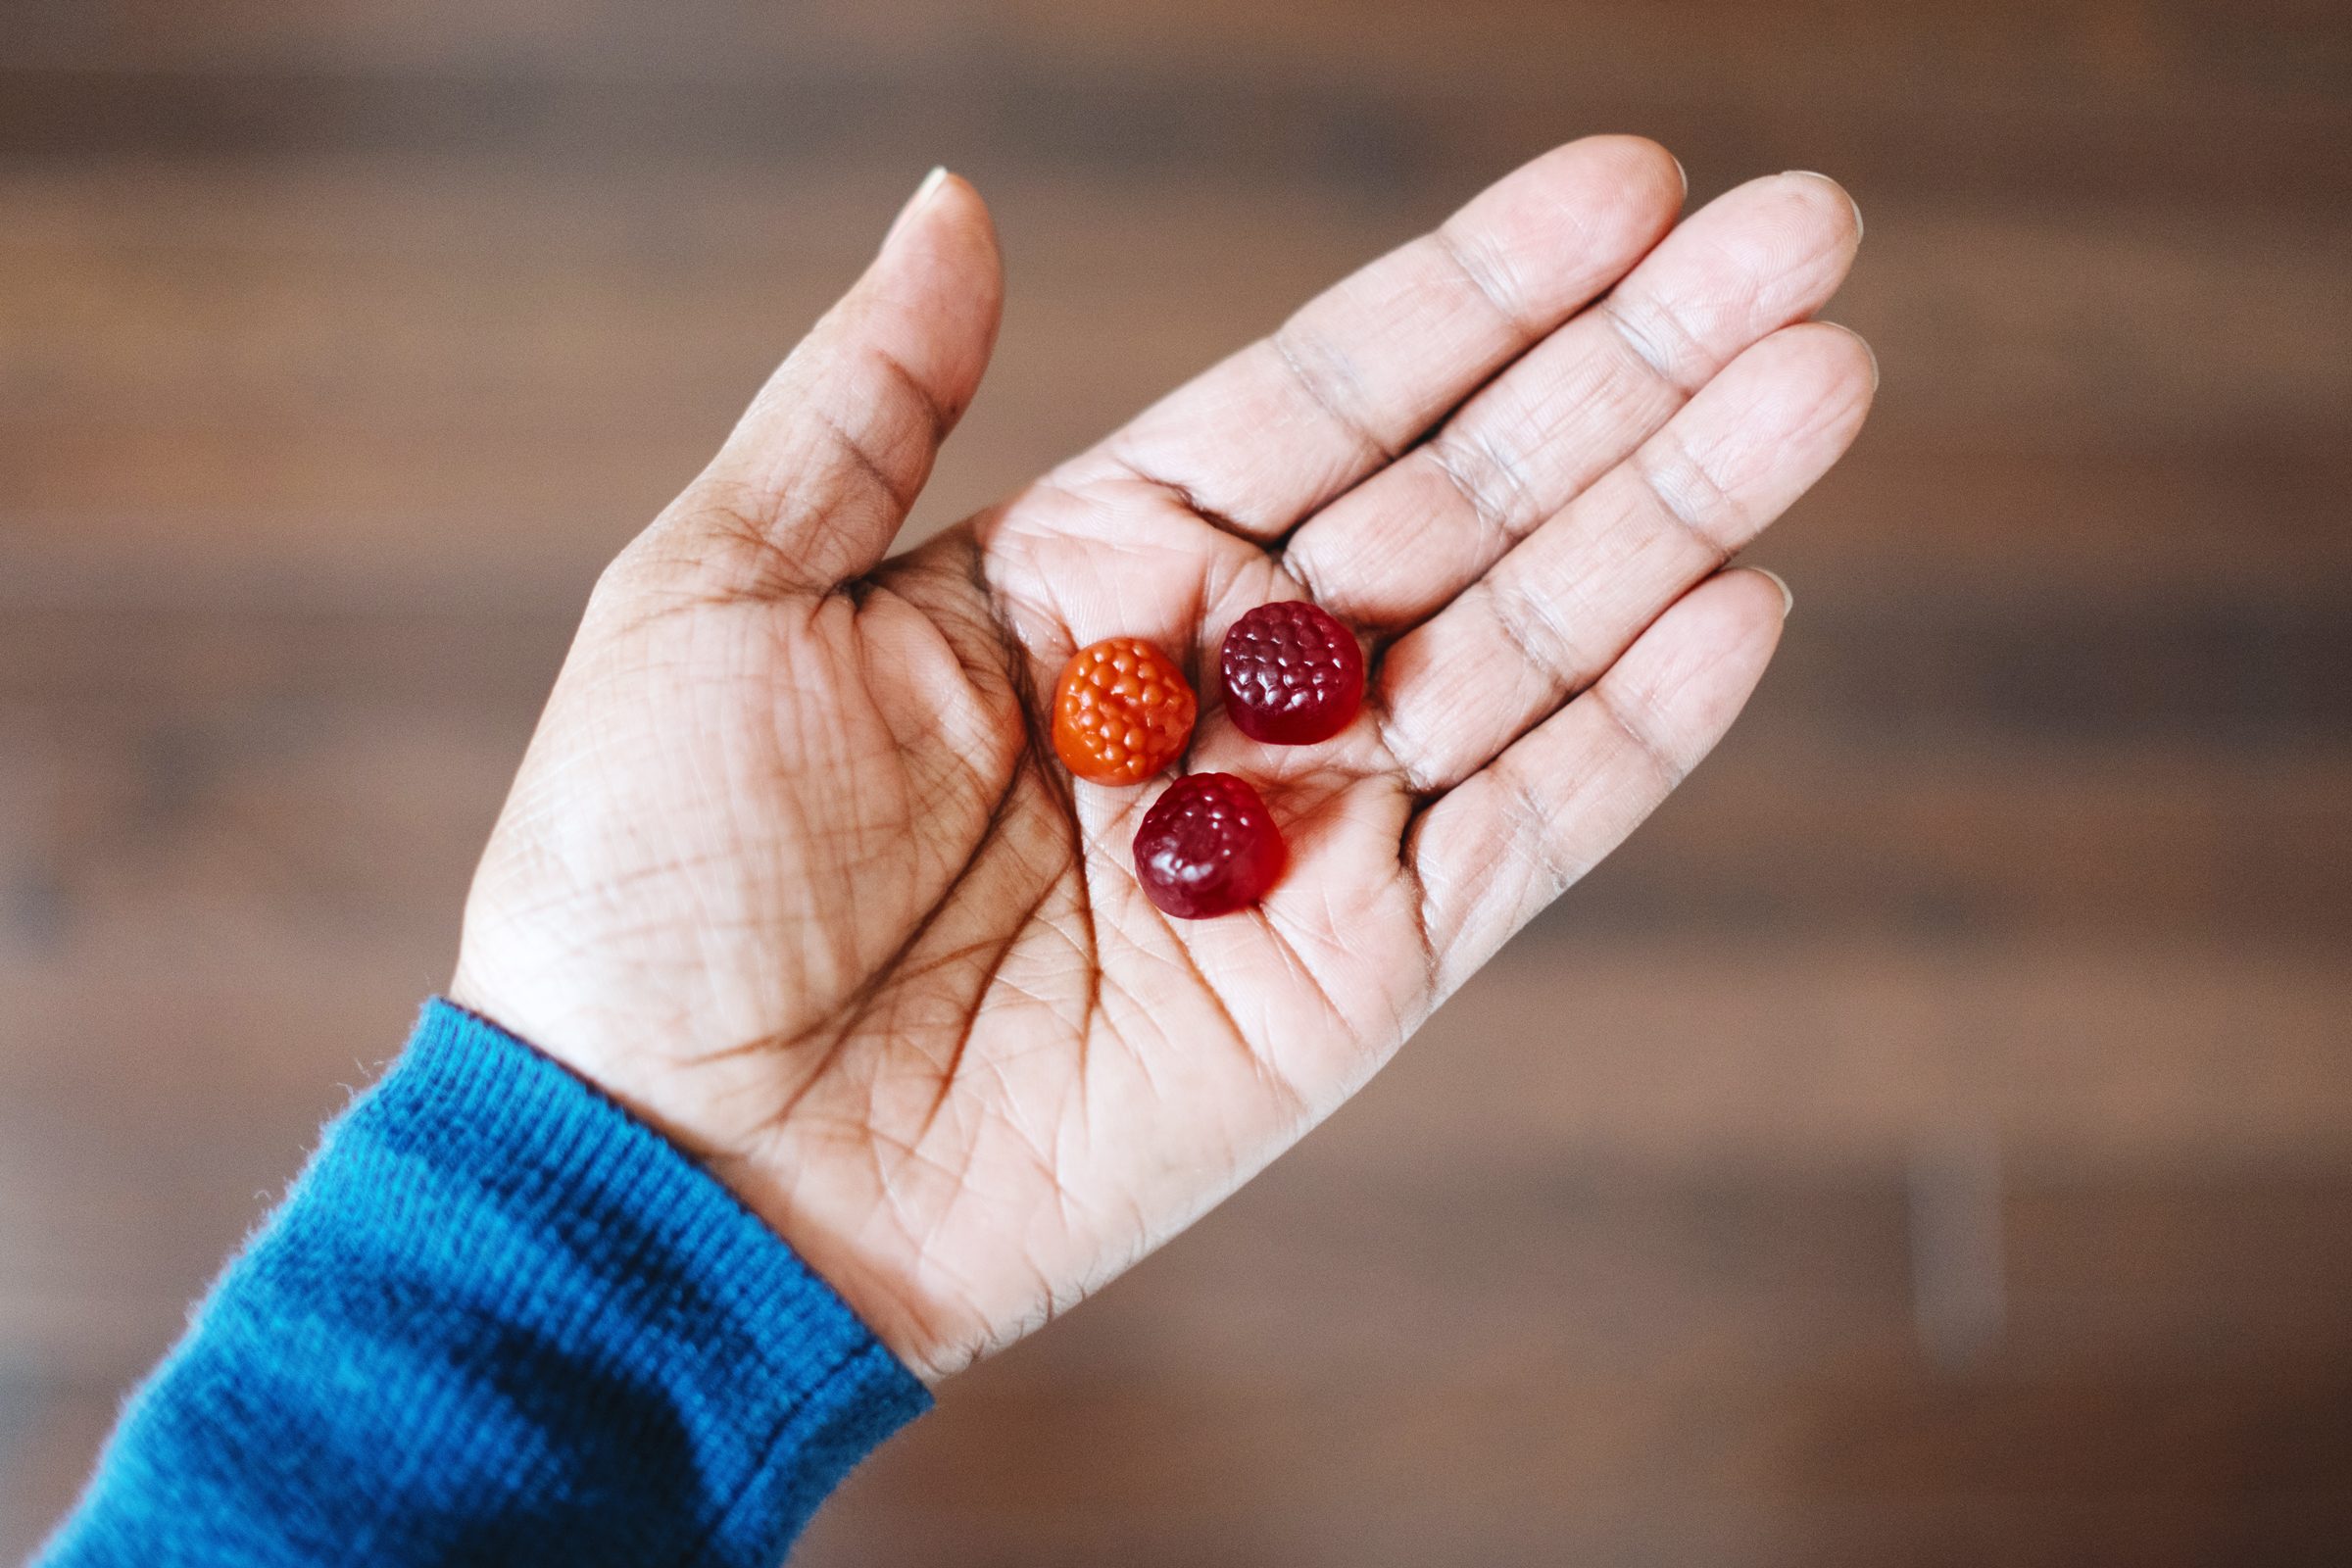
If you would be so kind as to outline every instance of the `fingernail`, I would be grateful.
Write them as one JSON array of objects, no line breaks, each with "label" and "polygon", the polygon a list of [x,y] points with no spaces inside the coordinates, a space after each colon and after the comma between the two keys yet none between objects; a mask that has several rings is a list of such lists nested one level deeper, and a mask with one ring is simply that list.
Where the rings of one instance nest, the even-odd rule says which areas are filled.
[{"label": "fingernail", "polygon": [[1861,334],[1850,327],[1838,322],[1823,322],[1852,339],[1864,352],[1872,376],[1872,385],[1874,396],[1881,383],[1880,364],[1874,347]]},{"label": "fingernail", "polygon": [[949,170],[943,165],[934,167],[926,175],[894,220],[882,243],[886,248],[916,213],[926,206],[936,194],[948,175]]},{"label": "fingernail", "polygon": [[1793,609],[1793,593],[1784,578],[1772,570],[1759,566],[1750,566],[1746,568],[1768,579],[1779,589],[1783,599],[1784,608],[1783,616],[1785,621]]},{"label": "fingernail", "polygon": [[1848,202],[1853,214],[1857,242],[1863,237],[1865,230],[1863,217],[1858,203],[1840,183],[1830,176],[1813,171],[1789,170],[1785,174],[1821,180],[1836,186]]},{"label": "fingernail", "polygon": [[1670,154],[1669,156],[1676,165],[1681,181],[1683,194],[1687,199],[1690,189],[1690,182],[1687,170],[1680,159]]}]

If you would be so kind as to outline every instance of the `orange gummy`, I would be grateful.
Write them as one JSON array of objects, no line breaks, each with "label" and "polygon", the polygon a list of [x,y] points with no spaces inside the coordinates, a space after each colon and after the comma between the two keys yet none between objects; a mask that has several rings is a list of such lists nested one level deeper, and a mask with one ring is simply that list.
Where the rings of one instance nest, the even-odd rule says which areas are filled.
[{"label": "orange gummy", "polygon": [[1074,776],[1105,784],[1137,784],[1157,773],[1184,752],[1197,714],[1196,696],[1175,663],[1149,642],[1134,637],[1111,637],[1083,648],[1066,664],[1055,689],[1052,737],[1057,756]]}]

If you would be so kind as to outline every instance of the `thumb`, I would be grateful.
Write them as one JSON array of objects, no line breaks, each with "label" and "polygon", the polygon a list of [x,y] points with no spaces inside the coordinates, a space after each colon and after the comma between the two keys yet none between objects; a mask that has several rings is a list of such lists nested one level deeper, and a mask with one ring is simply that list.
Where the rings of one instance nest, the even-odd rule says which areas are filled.
[{"label": "thumb", "polygon": [[1001,317],[1003,278],[994,227],[982,199],[967,182],[940,168],[929,175],[901,212],[865,272],[770,376],[718,454],[657,527],[671,534],[661,555],[687,557],[696,575],[734,593],[822,592],[870,569],[884,555],[930,472],[937,450],[974,396],[990,356]]}]

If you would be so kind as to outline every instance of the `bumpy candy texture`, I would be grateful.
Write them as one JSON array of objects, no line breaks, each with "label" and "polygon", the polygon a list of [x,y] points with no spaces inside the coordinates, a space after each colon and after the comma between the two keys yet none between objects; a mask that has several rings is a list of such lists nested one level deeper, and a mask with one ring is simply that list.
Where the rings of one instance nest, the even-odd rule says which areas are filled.
[{"label": "bumpy candy texture", "polygon": [[1347,726],[1360,708],[1365,678],[1363,660],[1353,635],[1329,613],[1306,600],[1267,604],[1246,613],[1229,629],[1222,646],[1221,668],[1225,705],[1237,728],[1252,739],[1272,744],[1298,745],[1326,740]]},{"label": "bumpy candy texture", "polygon": [[1155,802],[1136,834],[1134,850],[1139,881],[1153,904],[1167,914],[1197,919],[1231,912],[1256,904],[1278,879],[1287,860],[1287,847],[1261,799],[1250,783],[1227,773],[1202,773],[1181,777]]},{"label": "bumpy candy texture", "polygon": [[1075,776],[1104,784],[1136,784],[1156,774],[1185,750],[1197,712],[1196,697],[1178,667],[1154,646],[1139,638],[1114,637],[1092,644],[1075,654],[1062,671],[1054,702],[1053,740],[1056,755]]}]

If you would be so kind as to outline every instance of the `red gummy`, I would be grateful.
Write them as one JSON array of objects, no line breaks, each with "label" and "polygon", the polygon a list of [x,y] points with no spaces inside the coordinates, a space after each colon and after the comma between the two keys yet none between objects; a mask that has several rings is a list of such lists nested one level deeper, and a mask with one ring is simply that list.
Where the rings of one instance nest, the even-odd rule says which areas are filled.
[{"label": "red gummy", "polygon": [[1237,728],[1251,739],[1270,744],[1300,745],[1326,740],[1348,726],[1360,707],[1365,681],[1363,658],[1353,635],[1334,616],[1309,601],[1298,600],[1263,605],[1240,617],[1225,635],[1220,660],[1225,706]]},{"label": "red gummy", "polygon": [[1134,855],[1139,879],[1150,900],[1162,911],[1181,918],[1203,918],[1246,908],[1257,903],[1278,879],[1287,861],[1287,847],[1261,798],[1248,782],[1226,773],[1195,773],[1178,779],[1154,803],[1135,836]]}]

